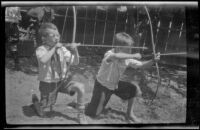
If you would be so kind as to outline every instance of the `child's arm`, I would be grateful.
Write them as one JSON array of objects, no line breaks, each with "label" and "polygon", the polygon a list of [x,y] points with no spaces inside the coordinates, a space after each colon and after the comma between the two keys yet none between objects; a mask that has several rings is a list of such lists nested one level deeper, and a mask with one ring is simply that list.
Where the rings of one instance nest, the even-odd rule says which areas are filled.
[{"label": "child's arm", "polygon": [[159,60],[160,60],[160,55],[159,52],[155,59],[153,59],[146,61],[140,61],[132,59],[129,59],[125,61],[127,65],[132,67],[135,68],[143,68],[143,69],[151,67],[153,64]]},{"label": "child's arm", "polygon": [[151,67],[154,63],[155,62],[151,59],[152,60],[144,61],[143,60],[142,64],[141,68],[145,69]]},{"label": "child's arm", "polygon": [[43,63],[47,63],[47,61],[49,61],[54,53],[55,53],[56,48],[60,47],[63,45],[61,43],[57,43],[52,49],[45,54],[44,55],[38,56],[38,59]]},{"label": "child's arm", "polygon": [[160,60],[160,53],[157,53],[156,57],[153,59],[147,61],[143,61],[142,64],[142,68],[145,68],[143,69],[151,67],[154,63]]},{"label": "child's arm", "polygon": [[75,43],[73,43],[72,42],[71,47],[73,51],[74,58],[73,63],[74,65],[78,65],[79,63],[79,53],[77,47],[79,44]]},{"label": "child's arm", "polygon": [[121,53],[110,53],[110,55],[104,59],[109,62],[110,61],[114,59],[141,59],[141,54],[137,53],[133,54]]}]

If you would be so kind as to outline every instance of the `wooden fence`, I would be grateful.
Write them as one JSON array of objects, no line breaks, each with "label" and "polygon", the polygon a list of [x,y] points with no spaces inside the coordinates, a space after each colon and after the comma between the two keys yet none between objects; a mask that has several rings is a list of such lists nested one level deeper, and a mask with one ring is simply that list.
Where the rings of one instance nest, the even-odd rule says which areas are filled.
[{"label": "wooden fence", "polygon": [[[85,7],[80,7],[76,7],[77,15],[77,21],[76,42],[79,42],[83,44],[104,45],[113,45],[113,37],[115,33],[122,32],[126,32],[132,36],[136,42],[136,46],[144,46],[149,48],[149,52],[153,51],[152,50],[151,41],[151,35],[149,23],[147,16],[144,11],[143,7],[137,7],[127,6],[127,12],[122,12],[118,11],[116,7],[110,8],[106,10],[100,10],[95,7],[97,6]],[[149,8],[150,14],[152,21],[154,39],[156,46],[156,50],[162,53],[169,52],[186,52],[186,32],[185,11],[183,7],[172,8],[164,7],[155,7],[153,8]],[[57,26],[60,32],[61,36],[61,42],[68,43],[72,41],[73,21],[73,12],[71,6],[67,6],[60,9],[56,6],[56,11],[55,20],[53,21]],[[85,49],[81,49],[79,53],[85,54]],[[103,49],[99,47],[91,50],[101,49],[99,50]],[[144,49],[139,51],[143,53]],[[184,58],[184,63],[186,62]]]}]

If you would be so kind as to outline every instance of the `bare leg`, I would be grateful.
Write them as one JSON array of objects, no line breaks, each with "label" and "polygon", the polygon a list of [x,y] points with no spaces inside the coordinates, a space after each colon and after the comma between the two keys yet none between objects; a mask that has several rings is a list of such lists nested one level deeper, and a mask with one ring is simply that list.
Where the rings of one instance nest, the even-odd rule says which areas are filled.
[{"label": "bare leg", "polygon": [[71,90],[76,92],[77,94],[77,100],[78,108],[79,114],[78,112],[78,117],[80,124],[87,124],[87,121],[85,115],[84,116],[85,111],[84,96],[85,92],[84,85],[80,83],[76,83],[72,84],[74,86],[71,86]]},{"label": "bare leg", "polygon": [[141,89],[138,84],[137,82],[132,81],[131,84],[133,84],[135,86],[137,91],[136,95],[137,97],[141,97],[142,93]]},{"label": "bare leg", "polygon": [[133,109],[134,97],[128,100],[127,114],[127,119],[138,123],[142,121],[136,117],[133,112]]}]

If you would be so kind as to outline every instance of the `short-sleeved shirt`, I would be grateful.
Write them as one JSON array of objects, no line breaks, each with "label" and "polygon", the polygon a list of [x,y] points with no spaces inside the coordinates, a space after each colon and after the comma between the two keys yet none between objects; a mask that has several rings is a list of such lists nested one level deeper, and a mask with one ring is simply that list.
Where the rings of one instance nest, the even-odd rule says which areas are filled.
[{"label": "short-sleeved shirt", "polygon": [[[58,68],[53,71],[52,72],[51,61],[51,57],[46,63],[42,63],[40,60],[40,58],[44,56],[49,50],[43,45],[39,47],[36,50],[36,55],[38,60],[39,70],[38,80],[40,81],[52,83],[50,82],[56,82],[60,81],[60,79],[65,77],[65,74],[67,70],[67,64],[65,63],[69,62],[68,63],[70,62],[70,58],[72,58],[71,61],[72,64],[74,61],[74,55],[71,54],[69,50],[68,50],[64,47],[58,48],[56,52],[59,55],[61,67],[61,74],[59,74]],[[55,77],[52,77],[53,73],[54,72],[56,73],[54,73]]]},{"label": "short-sleeved shirt", "polygon": [[106,61],[107,58],[113,53],[114,53],[114,50],[110,50],[106,52],[103,59],[99,70],[97,75],[97,79],[101,84],[109,89],[113,90],[118,88],[118,83],[120,79],[121,79],[123,74],[125,70],[131,62],[131,66],[135,68],[137,68],[143,64],[139,61],[134,59],[130,59],[122,60],[116,59],[109,62]]}]

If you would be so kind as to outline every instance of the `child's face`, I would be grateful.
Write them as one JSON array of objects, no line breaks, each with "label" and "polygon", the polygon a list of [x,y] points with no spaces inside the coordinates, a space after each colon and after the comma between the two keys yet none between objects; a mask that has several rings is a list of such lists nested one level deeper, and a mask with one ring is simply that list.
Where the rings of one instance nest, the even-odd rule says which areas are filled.
[{"label": "child's face", "polygon": [[53,46],[60,41],[60,35],[58,31],[59,30],[49,29],[48,30],[48,34],[45,38],[46,45],[47,43],[49,46]]}]

